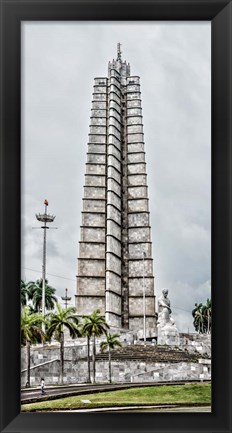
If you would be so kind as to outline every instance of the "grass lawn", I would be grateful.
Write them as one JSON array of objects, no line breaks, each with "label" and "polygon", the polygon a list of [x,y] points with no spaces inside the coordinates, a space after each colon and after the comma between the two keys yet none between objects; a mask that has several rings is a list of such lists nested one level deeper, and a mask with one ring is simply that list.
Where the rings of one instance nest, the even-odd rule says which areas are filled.
[{"label": "grass lawn", "polygon": [[[92,408],[103,407],[143,405],[167,404],[172,403],[176,404],[180,403],[185,404],[211,404],[211,385],[202,383],[200,384],[193,384],[166,386],[160,386],[137,388],[123,390],[103,392],[68,397],[47,401],[22,405],[21,408],[22,411],[37,411],[44,410],[48,411],[57,410],[68,410],[84,408]],[[92,403],[84,403],[80,400],[90,400]]]}]

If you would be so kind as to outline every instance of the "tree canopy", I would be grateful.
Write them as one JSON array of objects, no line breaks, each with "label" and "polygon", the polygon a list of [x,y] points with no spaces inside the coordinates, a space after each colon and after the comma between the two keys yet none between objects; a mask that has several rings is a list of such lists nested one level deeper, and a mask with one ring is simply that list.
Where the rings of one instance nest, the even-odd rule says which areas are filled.
[{"label": "tree canopy", "polygon": [[211,333],[212,312],[212,310],[211,299],[207,299],[206,304],[201,303],[197,304],[196,302],[195,307],[192,311],[192,315],[194,319],[193,322],[196,331],[203,334],[206,333]]},{"label": "tree canopy", "polygon": [[[22,285],[22,280],[21,283],[21,304],[24,299],[24,292],[25,290],[26,294],[27,300],[32,302],[31,311],[34,312],[38,312],[41,310],[42,306],[42,296],[43,280],[39,279],[34,282],[35,281],[31,281]],[[51,286],[48,284],[48,280],[46,278],[45,283],[45,306],[47,310],[53,310],[57,301],[57,299],[55,295],[56,289]],[[25,285],[25,289],[24,290],[24,285]]]}]

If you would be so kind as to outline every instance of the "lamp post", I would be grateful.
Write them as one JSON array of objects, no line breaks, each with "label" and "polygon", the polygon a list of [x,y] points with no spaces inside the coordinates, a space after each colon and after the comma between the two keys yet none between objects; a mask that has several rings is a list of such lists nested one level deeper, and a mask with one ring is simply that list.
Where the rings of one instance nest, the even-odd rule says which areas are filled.
[{"label": "lamp post", "polygon": [[[42,214],[36,214],[36,216],[37,220],[42,222],[45,223],[41,227],[43,230],[43,251],[42,272],[42,316],[44,319],[45,315],[45,293],[46,273],[46,232],[49,228],[46,223],[50,223],[54,221],[55,217],[54,215],[51,215],[47,213],[48,202],[45,198],[44,202],[45,208],[45,212]],[[45,330],[45,325],[43,322],[43,330]]]},{"label": "lamp post", "polygon": [[68,301],[72,300],[70,299],[72,298],[67,296],[68,289],[66,287],[65,292],[65,296],[61,297],[61,299],[65,301],[65,307],[67,310]]},{"label": "lamp post", "polygon": [[143,253],[143,329],[144,345],[146,344],[146,305],[145,288],[145,271],[144,264],[145,264],[144,260],[146,255],[145,251],[143,249],[142,255]]}]

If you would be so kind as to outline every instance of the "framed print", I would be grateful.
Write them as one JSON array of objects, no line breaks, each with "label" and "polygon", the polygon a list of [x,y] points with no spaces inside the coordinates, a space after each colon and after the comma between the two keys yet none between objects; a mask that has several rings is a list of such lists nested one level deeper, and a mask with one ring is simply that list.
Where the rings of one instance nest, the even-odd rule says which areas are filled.
[{"label": "framed print", "polygon": [[[32,1],[28,2],[1,0],[2,64],[1,223],[1,432],[46,431],[136,431],[231,431],[230,405],[231,317],[231,234],[231,184],[230,175],[231,151],[231,1],[142,1]],[[196,404],[194,411],[185,408],[191,404],[176,393],[173,405],[164,399],[164,410],[157,409],[148,394],[163,392],[167,383],[185,389],[199,385],[207,394],[204,406]],[[53,394],[63,388],[63,397],[69,397],[69,384],[76,393],[83,387],[86,391],[77,407],[66,401],[64,408],[52,406]],[[116,404],[112,411],[100,391],[120,392],[134,397],[132,404]],[[19,325],[30,316],[34,335],[27,335]],[[36,401],[39,392],[44,411],[27,406],[31,399]],[[145,404],[135,398],[138,386],[141,393],[146,391]],[[211,373],[211,330],[212,334],[212,393],[209,397]],[[97,331],[90,324],[98,318],[101,322]],[[66,334],[63,329],[64,314],[68,322]],[[162,239],[153,232],[165,233]],[[79,240],[79,250],[72,250]],[[37,208],[41,200],[44,210]],[[80,338],[71,343],[71,336]],[[18,289],[21,279],[21,299]]]}]

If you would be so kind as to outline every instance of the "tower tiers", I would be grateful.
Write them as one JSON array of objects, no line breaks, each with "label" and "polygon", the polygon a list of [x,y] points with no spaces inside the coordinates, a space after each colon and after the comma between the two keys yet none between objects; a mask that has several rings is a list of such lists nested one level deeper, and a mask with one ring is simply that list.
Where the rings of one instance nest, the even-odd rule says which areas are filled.
[{"label": "tower tiers", "polygon": [[118,43],[117,59],[108,64],[108,78],[95,78],[91,114],[84,190],[81,235],[78,263],[76,306],[79,315],[91,314],[97,307],[104,314],[109,325],[113,327],[123,328],[142,332],[144,317],[144,290],[145,296],[146,338],[153,338],[156,334],[156,323],[151,233],[145,156],[140,84],[140,77],[130,75],[130,65],[121,59],[121,49]]}]

